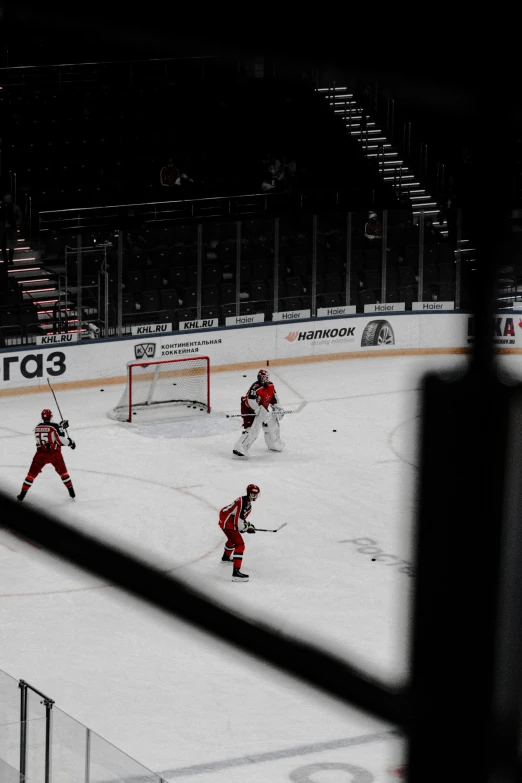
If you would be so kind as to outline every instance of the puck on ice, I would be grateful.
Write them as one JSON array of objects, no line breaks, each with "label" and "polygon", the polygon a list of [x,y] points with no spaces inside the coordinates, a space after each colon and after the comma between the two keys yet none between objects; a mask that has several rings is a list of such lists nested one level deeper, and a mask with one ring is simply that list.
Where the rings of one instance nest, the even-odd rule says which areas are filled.
[{"label": "puck on ice", "polygon": [[105,391],[103,390],[105,389],[100,389],[101,392]]},{"label": "puck on ice", "polygon": [[334,429],[335,430],[331,430],[334,432],[338,431]]},{"label": "puck on ice", "polygon": [[377,560],[374,558],[372,558],[372,562],[375,562]]}]

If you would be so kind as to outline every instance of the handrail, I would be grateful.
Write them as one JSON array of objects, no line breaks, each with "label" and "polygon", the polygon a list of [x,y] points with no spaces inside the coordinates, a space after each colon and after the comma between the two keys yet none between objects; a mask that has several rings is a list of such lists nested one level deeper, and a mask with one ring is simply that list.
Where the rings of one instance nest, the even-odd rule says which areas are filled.
[{"label": "handrail", "polygon": [[133,60],[93,61],[77,63],[66,63],[44,64],[17,66],[4,66],[0,67],[0,76],[3,72],[17,70],[44,69],[53,69],[65,67],[82,67],[96,65],[107,65],[114,66],[141,63],[158,62],[166,62],[211,59],[222,59],[221,55],[197,55],[195,56],[189,56],[165,58],[151,58],[143,60]]}]

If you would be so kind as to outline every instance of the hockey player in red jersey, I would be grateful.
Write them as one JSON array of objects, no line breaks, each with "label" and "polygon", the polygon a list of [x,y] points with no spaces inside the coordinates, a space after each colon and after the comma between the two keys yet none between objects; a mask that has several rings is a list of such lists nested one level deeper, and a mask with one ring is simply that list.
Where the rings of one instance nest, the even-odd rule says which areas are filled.
[{"label": "hockey player in red jersey", "polygon": [[280,437],[280,421],[284,414],[281,407],[273,384],[270,380],[268,370],[262,369],[258,371],[257,381],[252,384],[246,395],[241,398],[241,414],[243,418],[243,431],[233,450],[234,455],[241,457],[247,457],[250,448],[257,438],[262,428],[267,448],[273,451],[282,451],[284,444]]},{"label": "hockey player in red jersey", "polygon": [[251,512],[251,502],[256,500],[260,492],[259,486],[250,483],[246,490],[246,495],[238,498],[219,512],[219,525],[227,538],[221,562],[233,562],[233,581],[245,582],[249,580],[249,576],[241,572],[242,561],[245,545],[241,532],[246,532],[251,534],[255,533],[255,527],[246,520]]},{"label": "hockey player in red jersey", "polygon": [[20,493],[17,497],[18,501],[23,501],[34,480],[40,473],[45,465],[51,464],[61,478],[71,497],[75,498],[75,493],[61,452],[62,446],[66,445],[75,450],[76,444],[68,436],[65,431],[69,425],[68,421],[63,421],[59,424],[52,422],[52,412],[48,409],[44,409],[41,415],[43,420],[35,429],[35,433],[37,449]]}]

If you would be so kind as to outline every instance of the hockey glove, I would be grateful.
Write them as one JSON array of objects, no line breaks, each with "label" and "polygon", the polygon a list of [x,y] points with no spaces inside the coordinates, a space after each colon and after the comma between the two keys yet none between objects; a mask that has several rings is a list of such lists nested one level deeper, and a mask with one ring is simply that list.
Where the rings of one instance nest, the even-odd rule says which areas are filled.
[{"label": "hockey glove", "polygon": [[71,441],[70,444],[71,449],[73,449],[73,451],[76,447],[76,445],[74,441]]},{"label": "hockey glove", "polygon": [[250,534],[254,534],[256,531],[254,526],[250,524],[247,529],[246,532]]},{"label": "hockey glove", "polygon": [[64,420],[60,423],[60,427],[63,429],[67,429],[69,428],[69,424],[68,420]]}]

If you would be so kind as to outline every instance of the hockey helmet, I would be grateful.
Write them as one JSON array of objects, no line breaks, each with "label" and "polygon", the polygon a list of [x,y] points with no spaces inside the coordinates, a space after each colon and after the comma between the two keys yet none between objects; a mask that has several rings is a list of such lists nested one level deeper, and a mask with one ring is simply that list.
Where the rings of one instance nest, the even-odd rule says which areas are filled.
[{"label": "hockey helmet", "polygon": [[260,492],[260,490],[258,486],[254,484],[249,484],[246,491],[248,496],[252,498],[252,500],[256,500]]},{"label": "hockey helmet", "polygon": [[264,384],[268,382],[269,380],[269,375],[268,371],[264,369],[260,369],[258,372],[257,379],[258,377],[258,382]]},{"label": "hockey helmet", "polygon": [[53,416],[52,412],[48,409],[44,409],[41,414],[42,420],[47,421],[48,421],[52,420]]}]

